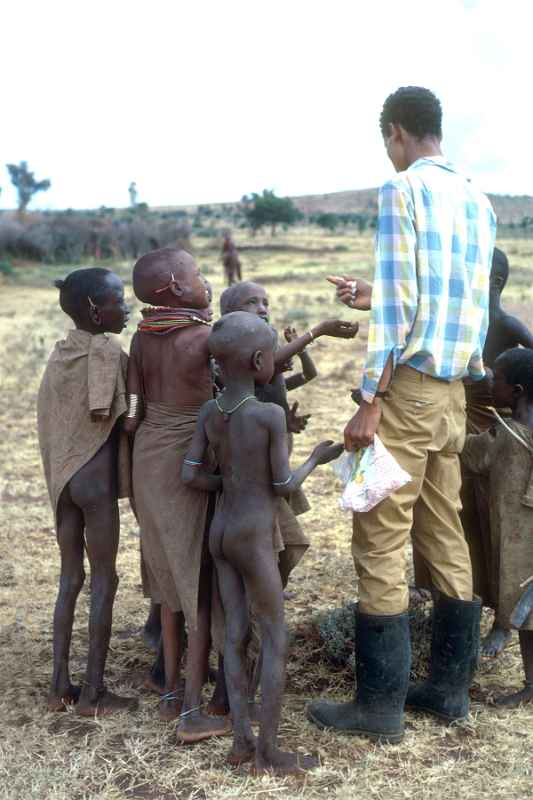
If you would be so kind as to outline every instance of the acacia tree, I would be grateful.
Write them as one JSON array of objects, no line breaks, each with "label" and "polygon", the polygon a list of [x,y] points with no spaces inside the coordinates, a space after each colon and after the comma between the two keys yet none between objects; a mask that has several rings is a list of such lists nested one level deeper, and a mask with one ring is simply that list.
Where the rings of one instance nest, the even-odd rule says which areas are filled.
[{"label": "acacia tree", "polygon": [[266,225],[271,225],[271,234],[275,236],[277,224],[292,225],[303,216],[290,198],[278,198],[272,190],[264,190],[262,194],[253,193],[250,198],[244,196],[241,201],[244,207],[244,214],[249,225],[254,233]]},{"label": "acacia tree", "polygon": [[48,179],[37,181],[34,176],[34,173],[29,170],[28,165],[26,161],[21,161],[18,165],[14,164],[6,164],[11,180],[17,191],[18,197],[18,213],[21,217],[25,214],[26,209],[34,194],[40,191],[45,191],[49,189],[52,182]]}]

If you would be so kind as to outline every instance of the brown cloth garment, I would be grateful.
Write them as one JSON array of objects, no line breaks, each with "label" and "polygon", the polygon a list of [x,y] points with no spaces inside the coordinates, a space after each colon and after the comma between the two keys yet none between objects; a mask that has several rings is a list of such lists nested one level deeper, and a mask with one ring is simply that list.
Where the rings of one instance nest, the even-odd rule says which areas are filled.
[{"label": "brown cloth garment", "polygon": [[[533,464],[533,431],[513,420],[506,421],[510,428],[527,443],[529,450],[499,423],[494,436],[490,430],[477,435],[468,435],[462,455],[463,463],[475,474],[488,476],[490,494],[490,526],[498,546],[497,560],[498,593],[497,597],[498,621],[505,628],[510,627],[510,616],[523,591],[519,585],[533,574],[533,508],[524,504],[530,484]],[[533,615],[531,613],[521,629],[533,631]]]},{"label": "brown cloth garment", "polygon": [[[44,471],[54,515],[61,493],[70,480],[98,451],[108,439],[118,419],[127,409],[125,384],[128,358],[118,343],[106,334],[92,335],[84,330],[70,330],[66,338],[57,342],[51,354],[39,388],[37,404],[38,435]],[[119,497],[130,496],[130,467],[129,446],[126,434],[121,433],[119,441],[118,470]]]},{"label": "brown cloth garment", "polygon": [[145,415],[136,433],[133,454],[133,492],[141,534],[141,545],[146,575],[145,591],[155,603],[164,603],[173,611],[183,611],[189,627],[196,628],[199,577],[207,518],[208,494],[185,486],[181,480],[182,463],[191,442],[196,425],[199,409],[181,409],[165,403],[147,403]]}]

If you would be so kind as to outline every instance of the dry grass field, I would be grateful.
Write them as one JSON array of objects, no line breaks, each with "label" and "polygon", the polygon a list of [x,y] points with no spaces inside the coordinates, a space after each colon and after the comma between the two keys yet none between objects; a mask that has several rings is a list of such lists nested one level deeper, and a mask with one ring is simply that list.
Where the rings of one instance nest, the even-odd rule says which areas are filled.
[{"label": "dry grass field", "polygon": [[[94,721],[78,719],[74,713],[50,714],[44,705],[51,668],[51,622],[59,565],[52,518],[40,465],[35,424],[35,396],[49,351],[70,325],[59,309],[51,278],[68,273],[68,267],[19,266],[15,280],[1,285],[0,324],[1,372],[0,435],[2,524],[0,542],[0,798],[12,800],[134,800],[261,798],[402,798],[444,800],[520,800],[533,797],[533,709],[497,713],[490,699],[504,688],[519,687],[522,676],[516,635],[498,662],[483,664],[474,684],[471,719],[448,729],[429,719],[407,714],[407,734],[401,746],[387,747],[318,731],[305,720],[304,707],[307,699],[320,693],[338,697],[350,691],[350,676],[325,664],[312,620],[317,613],[357,597],[350,551],[350,519],[337,508],[338,487],[328,466],[312,474],[305,488],[313,509],[302,519],[313,545],[291,580],[287,614],[293,636],[288,671],[289,679],[280,737],[283,747],[320,754],[322,766],[303,780],[250,779],[246,769],[232,770],[223,764],[229,740],[212,741],[190,748],[176,746],[173,726],[158,721],[156,699],[142,688],[142,677],[153,658],[139,634],[148,607],[140,591],[138,530],[126,503],[122,503],[122,534],[118,569],[121,580],[117,597],[107,679],[111,688],[140,697],[140,710],[134,715]],[[289,321],[303,330],[323,316],[350,315],[347,309],[335,305],[325,274],[371,271],[372,239],[334,236],[303,228],[272,240],[267,236],[246,241],[237,234],[237,243],[251,246],[242,253],[244,276],[265,283],[271,296],[273,322],[280,328]],[[322,438],[338,438],[353,409],[348,390],[357,384],[365,346],[366,322],[355,342],[319,340],[312,348],[320,378],[291,396],[312,418],[305,433],[296,438],[293,460],[297,462]],[[507,308],[532,324],[533,242],[508,242],[512,274],[505,298]],[[88,579],[79,601],[72,646],[73,677],[81,679],[87,648]],[[218,251],[198,240],[197,258],[214,286],[217,301],[222,285]],[[131,300],[130,263],[115,267],[126,282]],[[126,348],[138,315],[136,304],[123,343]]]}]

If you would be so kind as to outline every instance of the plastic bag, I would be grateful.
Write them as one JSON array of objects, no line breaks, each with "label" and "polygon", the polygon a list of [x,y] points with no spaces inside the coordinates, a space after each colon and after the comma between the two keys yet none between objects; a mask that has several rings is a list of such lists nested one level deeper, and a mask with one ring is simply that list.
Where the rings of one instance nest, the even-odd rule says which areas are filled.
[{"label": "plastic bag", "polygon": [[355,451],[345,452],[331,464],[335,473],[346,486],[340,500],[340,505],[343,510],[349,510],[359,512],[367,512],[388,496],[411,480],[411,476],[404,470],[400,466],[376,434],[372,445]]}]

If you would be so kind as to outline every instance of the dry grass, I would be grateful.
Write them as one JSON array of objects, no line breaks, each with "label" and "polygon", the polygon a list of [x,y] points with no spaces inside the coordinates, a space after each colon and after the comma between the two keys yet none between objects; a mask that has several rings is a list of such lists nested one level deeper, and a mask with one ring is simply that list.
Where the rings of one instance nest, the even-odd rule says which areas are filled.
[{"label": "dry grass", "polygon": [[[108,674],[110,687],[140,697],[139,713],[98,722],[77,719],[74,714],[47,714],[44,701],[51,669],[51,620],[58,575],[58,560],[51,515],[40,466],[35,429],[35,394],[47,355],[67,326],[49,286],[50,269],[27,267],[18,284],[1,286],[0,343],[2,350],[2,403],[0,409],[2,476],[2,526],[0,576],[1,633],[0,710],[0,799],[79,800],[93,798],[152,800],[178,798],[336,798],[434,798],[440,800],[480,800],[487,797],[518,800],[533,797],[533,709],[498,713],[487,702],[496,691],[521,685],[522,677],[516,636],[502,658],[479,673],[474,687],[472,717],[468,722],[447,728],[409,713],[404,743],[388,748],[319,731],[306,722],[303,710],[308,697],[318,694],[341,695],[350,691],[347,672],[330,668],[321,659],[320,645],[309,622],[315,613],[354,599],[356,592],[349,545],[350,521],[337,508],[338,487],[327,467],[313,474],[305,487],[313,508],[303,519],[314,546],[293,576],[287,614],[293,637],[286,702],[280,734],[283,747],[319,753],[323,766],[303,781],[248,778],[246,770],[232,771],[222,764],[228,740],[211,741],[190,749],[176,746],[172,725],[159,724],[154,698],[138,687],[151,658],[138,634],[148,606],[141,596],[138,563],[138,533],[132,515],[124,504],[119,567],[121,582],[117,599]],[[275,250],[248,250],[242,255],[245,276],[267,282],[278,327],[291,318],[302,328],[326,314],[349,313],[332,305],[332,292],[322,278],[329,272],[350,272],[353,264],[371,265],[372,240],[320,234],[301,230],[279,239],[302,249],[285,253]],[[348,390],[357,383],[365,342],[364,328],[356,343],[318,341],[313,350],[320,376],[307,390],[293,393],[303,409],[314,414],[307,432],[296,439],[294,458],[297,462],[321,438],[338,437],[352,409]],[[530,321],[532,243],[512,241],[509,248],[513,270],[506,306]],[[87,648],[87,592],[80,597],[72,648],[73,675],[81,677]],[[204,245],[197,255],[215,287],[216,297],[222,287],[216,253]],[[258,237],[254,245],[269,245],[269,239]],[[127,264],[116,269],[127,277]]]}]

